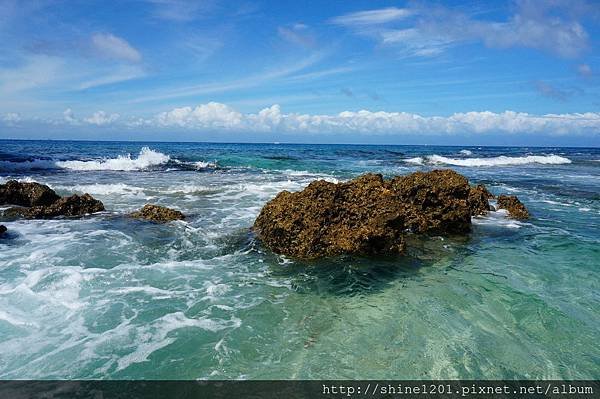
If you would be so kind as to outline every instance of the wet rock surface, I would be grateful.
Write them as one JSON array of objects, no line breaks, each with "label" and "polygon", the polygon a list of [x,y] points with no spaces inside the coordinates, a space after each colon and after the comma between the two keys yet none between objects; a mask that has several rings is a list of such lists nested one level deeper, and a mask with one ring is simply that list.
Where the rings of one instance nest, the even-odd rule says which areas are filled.
[{"label": "wet rock surface", "polygon": [[49,206],[17,207],[11,208],[5,211],[5,216],[12,217],[23,217],[29,219],[44,219],[62,216],[73,217],[78,216],[82,216],[102,211],[105,209],[102,202],[95,199],[89,194],[84,194],[80,196],[75,194],[75,195],[60,198]]},{"label": "wet rock surface", "polygon": [[474,216],[485,215],[489,211],[494,209],[489,203],[489,199],[494,198],[494,195],[489,192],[485,186],[481,184],[470,188],[468,200],[471,211],[471,215]]},{"label": "wet rock surface", "polygon": [[7,228],[4,225],[0,225],[0,237],[5,236],[3,235],[7,232]]},{"label": "wet rock surface", "polygon": [[0,205],[8,204],[28,207],[35,206],[47,206],[52,204],[60,198],[51,188],[46,185],[33,182],[19,182],[15,180],[11,180],[4,184],[0,184]]},{"label": "wet rock surface", "polygon": [[66,197],[61,197],[54,192],[51,188],[43,184],[22,182],[12,180],[0,186],[0,205],[10,204],[11,205],[19,205],[8,209],[3,212],[4,217],[12,218],[21,217],[31,219],[43,219],[61,216],[74,217],[99,212],[104,210],[104,206],[101,201],[94,199],[90,194],[77,195],[73,195]]},{"label": "wet rock surface", "polygon": [[465,233],[471,229],[471,215],[485,214],[490,209],[488,201],[492,196],[483,186],[471,187],[465,177],[451,170],[435,170],[430,172],[418,172],[385,180],[378,174],[366,174],[348,182],[335,184],[322,180],[314,181],[302,191],[293,193],[283,191],[264,206],[254,224],[254,230],[258,238],[274,252],[297,258],[309,259],[344,254],[357,254],[366,255],[402,253],[406,246],[405,236],[410,233],[429,233],[442,234]]},{"label": "wet rock surface", "polygon": [[506,209],[512,218],[521,220],[528,219],[530,215],[528,211],[524,205],[520,201],[516,196],[500,195],[497,200],[497,207],[500,209]]},{"label": "wet rock surface", "polygon": [[134,218],[147,220],[155,222],[162,223],[177,220],[184,220],[185,216],[182,212],[158,205],[146,204],[143,208],[136,212],[129,215]]}]

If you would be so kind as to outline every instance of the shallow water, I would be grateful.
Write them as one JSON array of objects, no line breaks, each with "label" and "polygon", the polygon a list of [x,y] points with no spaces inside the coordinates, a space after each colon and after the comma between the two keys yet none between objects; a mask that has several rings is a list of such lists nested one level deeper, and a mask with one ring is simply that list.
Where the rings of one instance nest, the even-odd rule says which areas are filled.
[{"label": "shallow water", "polygon": [[[0,378],[145,378],[149,379],[300,378],[516,378],[595,379],[600,378],[600,287],[600,149],[467,147],[370,146],[0,141],[0,182],[11,178],[46,183],[61,194],[88,192],[104,202],[107,212],[77,220],[4,221],[11,234],[0,242]],[[311,262],[292,261],[268,252],[255,241],[249,229],[263,204],[282,190],[300,190],[315,178],[342,181],[372,170],[387,176],[450,166],[476,183],[486,183],[494,193],[517,194],[535,217],[527,222],[513,221],[500,212],[476,219],[470,236],[415,238],[408,255],[397,258],[342,258]],[[124,215],[150,202],[179,209],[189,216],[186,222],[158,225],[128,219]]]}]

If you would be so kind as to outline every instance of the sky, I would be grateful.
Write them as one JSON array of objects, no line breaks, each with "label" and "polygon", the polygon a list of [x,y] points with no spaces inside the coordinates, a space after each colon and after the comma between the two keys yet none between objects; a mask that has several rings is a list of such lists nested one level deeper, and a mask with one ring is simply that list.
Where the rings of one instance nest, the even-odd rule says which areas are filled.
[{"label": "sky", "polygon": [[600,146],[600,2],[583,0],[453,1],[371,1],[139,0],[120,1],[0,0],[0,139],[52,139],[178,141],[495,145],[539,145]]}]

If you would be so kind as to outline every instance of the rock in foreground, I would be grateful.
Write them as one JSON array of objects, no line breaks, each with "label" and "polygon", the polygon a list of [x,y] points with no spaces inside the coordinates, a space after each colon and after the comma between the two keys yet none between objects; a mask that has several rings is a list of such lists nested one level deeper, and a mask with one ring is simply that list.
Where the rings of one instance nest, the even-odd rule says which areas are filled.
[{"label": "rock in foreground", "polygon": [[0,237],[1,237],[7,232],[7,228],[3,225],[0,225]]},{"label": "rock in foreground", "polygon": [[177,220],[184,220],[185,216],[182,212],[158,205],[146,204],[141,210],[133,213],[130,216],[134,218],[143,219],[155,222],[162,223]]},{"label": "rock in foreground", "polygon": [[52,204],[61,198],[50,188],[46,185],[33,182],[19,182],[15,180],[11,180],[4,184],[0,184],[0,205],[8,204],[28,207],[35,206],[47,206]]},{"label": "rock in foreground", "polygon": [[525,207],[516,196],[500,195],[497,200],[497,205],[499,209],[506,209],[511,217],[515,219],[523,220],[529,218],[529,213]]},{"label": "rock in foreground", "polygon": [[404,236],[408,233],[464,233],[469,231],[471,226],[471,216],[488,213],[491,194],[482,186],[471,188],[465,177],[451,170],[435,170],[427,173],[419,172],[386,180],[380,174],[367,174],[345,183],[336,184],[321,180],[313,182],[302,191],[293,193],[283,191],[265,205],[254,224],[254,230],[261,241],[274,252],[294,257],[307,259],[344,254],[391,254],[404,252],[405,246]]},{"label": "rock in foreground", "polygon": [[60,198],[49,206],[35,206],[27,208],[23,207],[17,207],[8,209],[5,213],[6,216],[20,216],[29,219],[45,219],[60,216],[66,216],[70,217],[96,213],[104,210],[104,206],[102,202],[95,199],[89,194],[85,194],[81,196],[75,195]]}]

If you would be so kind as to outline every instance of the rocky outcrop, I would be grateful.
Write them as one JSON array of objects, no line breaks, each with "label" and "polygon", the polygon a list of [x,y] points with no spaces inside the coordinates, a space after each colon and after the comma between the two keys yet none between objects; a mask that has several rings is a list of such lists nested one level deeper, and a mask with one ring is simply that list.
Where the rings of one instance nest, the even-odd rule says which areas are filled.
[{"label": "rocky outcrop", "polygon": [[0,225],[0,237],[3,237],[6,232],[7,232],[7,228],[3,225]]},{"label": "rocky outcrop", "polygon": [[0,184],[0,205],[8,204],[28,207],[35,206],[47,206],[52,204],[60,198],[51,188],[46,185],[33,182],[19,182],[15,180],[11,180],[4,184]]},{"label": "rocky outcrop", "polygon": [[82,216],[102,211],[105,209],[102,202],[95,199],[89,194],[84,194],[80,196],[75,194],[75,195],[60,198],[49,206],[18,207],[14,207],[5,211],[5,216],[12,217],[20,216],[29,219],[44,219],[62,216],[72,217],[77,216]]},{"label": "rocky outcrop", "polygon": [[143,208],[136,212],[129,215],[134,218],[147,220],[155,222],[162,223],[177,220],[184,220],[185,216],[182,212],[158,205],[146,204]]},{"label": "rocky outcrop", "polygon": [[489,203],[489,199],[494,198],[494,195],[490,193],[484,185],[479,185],[470,188],[468,199],[470,209],[471,209],[471,216],[485,215],[489,211],[494,209]]},{"label": "rocky outcrop", "polygon": [[440,234],[469,232],[471,225],[471,216],[487,213],[489,209],[488,199],[492,196],[483,185],[471,188],[465,177],[451,170],[436,170],[429,172],[418,172],[385,180],[378,174],[367,174],[345,183],[336,184],[321,180],[313,182],[302,191],[293,193],[283,191],[264,206],[254,224],[253,228],[258,238],[274,252],[297,258],[307,259],[344,254],[391,254],[403,252],[406,246],[405,237],[408,233],[431,233]]},{"label": "rocky outcrop", "polygon": [[512,218],[521,220],[528,219],[530,215],[526,208],[520,201],[516,196],[500,195],[497,200],[497,207],[500,209],[507,209],[508,213]]}]

